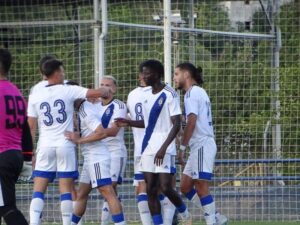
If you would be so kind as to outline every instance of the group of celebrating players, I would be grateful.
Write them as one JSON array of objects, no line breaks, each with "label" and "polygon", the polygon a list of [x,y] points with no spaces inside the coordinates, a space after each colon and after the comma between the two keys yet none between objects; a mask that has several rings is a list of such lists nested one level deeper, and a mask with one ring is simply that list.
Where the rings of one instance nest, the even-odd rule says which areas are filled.
[{"label": "group of celebrating players", "polygon": [[[198,86],[203,83],[202,70],[189,63],[182,63],[176,66],[173,79],[177,90],[184,90],[184,108],[185,128],[181,127],[182,115],[178,93],[171,87],[163,83],[164,69],[162,63],[156,60],[146,60],[139,65],[139,86],[128,94],[127,104],[113,97],[117,91],[117,80],[112,76],[101,77],[101,87],[97,89],[88,89],[79,86],[74,82],[64,80],[64,63],[49,54],[40,60],[40,70],[44,79],[31,89],[27,107],[21,92],[6,79],[11,63],[10,53],[4,49],[0,49],[0,131],[0,214],[8,225],[16,224],[21,225],[28,223],[16,206],[15,191],[15,183],[21,171],[23,159],[29,162],[34,140],[38,129],[38,139],[33,162],[34,168],[32,175],[34,183],[30,210],[30,225],[40,225],[45,201],[44,197],[48,184],[58,177],[59,182],[60,202],[63,225],[81,224],[81,219],[87,206],[88,196],[92,189],[96,188],[104,198],[101,216],[101,225],[108,225],[111,217],[115,225],[126,224],[121,202],[117,192],[117,185],[121,184],[127,160],[127,151],[124,140],[124,127],[132,127],[134,142],[134,185],[136,186],[137,200],[142,225],[171,225],[175,211],[177,211],[183,224],[192,225],[192,217],[178,192],[174,189],[175,159],[178,150],[178,161],[184,168],[181,180],[181,193],[194,203],[202,211],[207,225],[224,225],[228,223],[228,219],[216,211],[215,202],[209,191],[209,182],[212,177],[214,162],[217,149],[214,137],[210,100],[205,90]],[[79,145],[84,159],[77,191],[73,181],[78,178],[76,151],[76,144]],[[184,158],[188,148],[190,152],[186,164]],[[178,136],[180,144],[176,145],[175,140]],[[8,157],[13,163],[9,162]]]}]

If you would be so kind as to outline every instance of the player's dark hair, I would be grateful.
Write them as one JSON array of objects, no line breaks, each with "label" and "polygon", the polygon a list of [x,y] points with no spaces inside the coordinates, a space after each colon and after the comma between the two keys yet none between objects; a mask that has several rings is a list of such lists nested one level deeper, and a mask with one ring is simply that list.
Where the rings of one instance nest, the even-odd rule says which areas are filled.
[{"label": "player's dark hair", "polygon": [[202,85],[204,83],[202,73],[202,68],[200,67],[196,68],[193,64],[188,62],[184,62],[184,63],[179,64],[175,67],[180,69],[183,70],[188,71],[194,80],[200,85]]},{"label": "player's dark hair", "polygon": [[62,61],[55,59],[51,59],[46,61],[45,62],[42,66],[42,71],[43,71],[45,76],[48,78],[57,70],[61,67],[59,66],[63,66],[63,65]]},{"label": "player's dark hair", "polygon": [[7,49],[0,49],[0,72],[4,73],[6,75],[8,73],[11,66],[12,61],[12,57],[10,53]]},{"label": "player's dark hair", "polygon": [[143,71],[143,67],[145,67],[149,69],[153,72],[157,73],[160,77],[161,78],[165,77],[164,76],[164,68],[163,64],[160,61],[152,59],[151,60],[147,60],[141,63],[139,67],[139,72],[141,73]]},{"label": "player's dark hair", "polygon": [[43,73],[44,74],[43,68],[42,67],[44,63],[48,60],[52,59],[56,59],[56,56],[52,55],[46,55],[42,57],[39,62],[39,68],[42,74]]}]

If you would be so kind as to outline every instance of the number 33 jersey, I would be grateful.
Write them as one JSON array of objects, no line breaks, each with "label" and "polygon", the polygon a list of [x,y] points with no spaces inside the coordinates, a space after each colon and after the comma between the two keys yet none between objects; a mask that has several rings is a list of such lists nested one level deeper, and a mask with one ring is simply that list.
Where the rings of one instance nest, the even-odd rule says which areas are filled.
[{"label": "number 33 jersey", "polygon": [[75,145],[66,139],[64,135],[64,131],[73,131],[73,124],[74,102],[77,98],[86,98],[87,89],[82,87],[65,85],[61,84],[56,85],[50,85],[40,89],[36,92],[32,93],[29,97],[28,106],[28,117],[32,117],[37,118],[39,130],[39,134],[38,147],[58,147],[68,145]]},{"label": "number 33 jersey", "polygon": [[21,150],[22,129],[26,118],[26,104],[22,94],[15,85],[10,82],[6,80],[0,80],[0,153],[13,149],[14,150]]}]

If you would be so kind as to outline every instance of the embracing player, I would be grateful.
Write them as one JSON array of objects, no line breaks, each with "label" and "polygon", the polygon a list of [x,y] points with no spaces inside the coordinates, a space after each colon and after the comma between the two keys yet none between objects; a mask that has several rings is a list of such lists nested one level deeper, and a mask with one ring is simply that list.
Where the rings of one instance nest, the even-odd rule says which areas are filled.
[{"label": "embracing player", "polygon": [[180,157],[182,160],[185,149],[189,146],[190,150],[190,154],[181,178],[181,191],[185,196],[199,207],[203,207],[205,221],[207,225],[222,225],[227,224],[228,220],[227,218],[216,211],[215,203],[212,196],[209,191],[209,181],[211,180],[213,173],[213,168],[217,149],[215,141],[212,121],[211,104],[210,100],[205,90],[197,85],[201,85],[203,83],[202,76],[202,68],[197,69],[192,63],[183,63],[176,66],[173,80],[174,80],[176,88],[185,91],[184,100],[186,123],[181,142],[180,149]]},{"label": "embracing player", "polygon": [[106,88],[102,88],[95,90],[88,89],[77,86],[64,85],[64,70],[63,63],[56,59],[49,59],[43,65],[43,71],[48,81],[47,86],[36,91],[29,96],[28,111],[28,119],[33,124],[39,123],[39,138],[36,152],[37,152],[35,169],[33,173],[34,179],[33,195],[30,207],[30,224],[35,225],[39,223],[39,218],[44,206],[44,194],[49,182],[53,181],[56,175],[59,179],[59,183],[61,206],[63,225],[69,225],[71,221],[72,209],[72,198],[71,193],[73,186],[73,179],[78,177],[76,161],[75,144],[65,138],[64,131],[73,131],[73,116],[74,110],[73,103],[77,98],[94,97],[107,97],[111,94]]},{"label": "embracing player", "polygon": [[[100,102],[96,103],[95,104],[98,109],[99,115],[101,115],[101,120],[103,128],[109,128],[108,133],[107,132],[108,137],[104,140],[110,152],[111,159],[110,168],[112,183],[114,190],[117,195],[117,185],[122,183],[122,181],[125,170],[127,159],[127,151],[124,140],[124,128],[121,128],[116,125],[114,119],[119,117],[124,118],[126,117],[127,111],[126,105],[121,101],[114,98],[114,94],[116,93],[117,89],[117,83],[116,79],[112,76],[103,76],[100,82],[101,87],[106,87],[110,89],[113,94],[108,98],[102,98]],[[108,204],[105,200],[102,208],[101,221],[101,225],[108,225],[110,218],[110,214]]]}]

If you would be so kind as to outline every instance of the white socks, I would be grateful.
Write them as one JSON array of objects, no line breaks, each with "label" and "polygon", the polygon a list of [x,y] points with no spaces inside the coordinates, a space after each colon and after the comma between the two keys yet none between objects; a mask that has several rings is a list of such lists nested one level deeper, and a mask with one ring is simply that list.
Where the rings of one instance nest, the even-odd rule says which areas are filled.
[{"label": "white socks", "polygon": [[148,197],[146,193],[140,193],[137,197],[137,203],[140,216],[142,223],[142,225],[151,225],[151,220],[152,220],[148,204]]},{"label": "white socks", "polygon": [[109,207],[107,201],[104,201],[103,204],[101,216],[101,225],[108,225],[110,221],[110,212]]},{"label": "white socks", "polygon": [[211,195],[208,195],[208,196],[201,198],[200,201],[204,211],[204,217],[207,225],[212,225],[216,223],[216,214],[215,203]]},{"label": "white socks", "polygon": [[30,206],[30,225],[38,225],[40,224],[40,220],[41,214],[43,210],[44,206],[44,194],[41,192],[34,192],[32,198],[32,200]]},{"label": "white socks", "polygon": [[61,194],[60,198],[61,204],[61,209],[63,225],[67,225],[71,224],[71,220],[73,209],[72,198],[71,193],[63,193],[65,194]]}]

